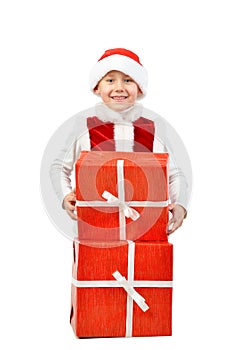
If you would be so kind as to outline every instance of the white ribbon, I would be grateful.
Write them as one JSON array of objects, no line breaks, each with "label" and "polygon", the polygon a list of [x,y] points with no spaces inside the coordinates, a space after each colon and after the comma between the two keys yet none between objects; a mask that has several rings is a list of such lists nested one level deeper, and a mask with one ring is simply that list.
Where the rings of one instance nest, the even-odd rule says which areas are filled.
[{"label": "white ribbon", "polygon": [[102,197],[106,199],[107,201],[107,203],[111,203],[115,206],[119,206],[120,210],[123,210],[125,217],[130,218],[134,221],[138,219],[140,216],[140,215],[135,209],[131,208],[130,207],[126,202],[121,202],[117,197],[113,195],[109,192],[108,191],[104,191],[102,195]]},{"label": "white ribbon", "polygon": [[113,277],[117,280],[96,280],[80,281],[72,278],[72,284],[77,287],[81,288],[106,287],[115,287],[119,288],[121,287],[125,289],[127,293],[127,298],[126,325],[126,330],[125,337],[132,337],[133,311],[133,299],[144,312],[150,308],[145,302],[145,299],[132,287],[140,287],[163,288],[172,288],[172,281],[156,281],[140,280],[134,281],[134,271],[135,249],[135,243],[131,241],[128,241],[128,280],[124,277],[117,271],[113,273]]},{"label": "white ribbon", "polygon": [[142,310],[142,311],[146,312],[149,308],[149,306],[145,303],[145,299],[137,292],[135,290],[126,279],[126,278],[122,276],[119,272],[120,271],[117,271],[112,274],[116,280],[117,280],[121,287],[123,287],[128,294],[137,304]]},{"label": "white ribbon", "polygon": [[[93,281],[87,280],[77,280],[73,278],[72,279],[72,284],[77,287],[82,288],[106,287],[117,288],[121,287],[118,281],[116,280],[91,280]],[[172,281],[159,281],[139,280],[131,282],[127,279],[128,284],[133,287],[140,287],[161,288],[171,288],[172,286]]]},{"label": "white ribbon", "polygon": [[107,191],[106,191],[101,195],[109,201],[109,203],[113,203],[118,204],[119,208],[119,218],[120,236],[120,240],[126,240],[126,223],[125,216],[128,217],[134,218],[134,220],[138,219],[140,215],[137,211],[131,208],[126,204],[125,199],[124,177],[124,160],[117,160],[117,176],[118,194],[118,198],[114,196]]}]

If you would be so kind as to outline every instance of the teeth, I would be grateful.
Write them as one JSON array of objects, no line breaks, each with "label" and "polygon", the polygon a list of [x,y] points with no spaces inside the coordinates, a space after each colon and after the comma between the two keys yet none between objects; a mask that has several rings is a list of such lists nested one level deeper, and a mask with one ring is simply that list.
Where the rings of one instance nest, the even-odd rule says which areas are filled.
[{"label": "teeth", "polygon": [[114,97],[111,98],[118,101],[121,101],[125,99],[127,97],[121,96],[116,96]]}]

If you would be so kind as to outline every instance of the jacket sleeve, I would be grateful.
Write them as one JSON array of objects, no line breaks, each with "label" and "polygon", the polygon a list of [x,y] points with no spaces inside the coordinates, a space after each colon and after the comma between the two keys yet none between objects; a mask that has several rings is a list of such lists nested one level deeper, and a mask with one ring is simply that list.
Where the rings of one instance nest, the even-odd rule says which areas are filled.
[{"label": "jacket sleeve", "polygon": [[57,133],[56,152],[50,167],[50,177],[52,184],[54,190],[61,203],[66,195],[72,191],[75,186],[74,173],[74,166],[76,161],[79,157],[81,150],[90,150],[90,145],[89,134],[87,128],[87,116],[95,114],[93,107],[79,113],[75,115],[71,118],[66,121],[60,128]]},{"label": "jacket sleeve", "polygon": [[79,156],[81,148],[81,136],[85,133],[86,129],[86,124],[85,119],[82,115],[78,114],[67,120],[57,131],[56,136],[54,142],[54,156],[49,169],[52,186],[58,198],[61,203],[66,195],[72,191],[72,187],[74,187],[74,181],[73,177],[74,165]]},{"label": "jacket sleeve", "polygon": [[154,152],[156,152],[160,149],[161,153],[163,151],[169,153],[169,194],[171,203],[179,204],[184,207],[187,211],[192,188],[192,172],[190,160],[186,149],[181,139],[178,134],[170,124],[160,116],[157,116],[155,123],[156,137],[154,143]]},{"label": "jacket sleeve", "polygon": [[72,191],[72,182],[71,177],[74,169],[74,165],[76,160],[79,156],[80,150],[79,140],[76,139],[74,133],[71,133],[68,138],[66,143],[52,163],[50,167],[50,178],[55,192],[62,204],[63,199],[68,193]]}]

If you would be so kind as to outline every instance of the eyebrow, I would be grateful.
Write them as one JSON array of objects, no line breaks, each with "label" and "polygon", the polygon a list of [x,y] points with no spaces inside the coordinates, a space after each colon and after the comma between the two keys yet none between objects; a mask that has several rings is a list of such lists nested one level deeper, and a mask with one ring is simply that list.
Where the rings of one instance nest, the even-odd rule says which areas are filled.
[{"label": "eyebrow", "polygon": [[114,76],[116,74],[114,73],[107,73],[106,76]]},{"label": "eyebrow", "polygon": [[[115,73],[108,73],[107,72],[106,77],[114,77],[115,75]],[[130,78],[133,79],[129,76],[131,75],[127,75],[123,73],[124,74],[124,78]]]}]

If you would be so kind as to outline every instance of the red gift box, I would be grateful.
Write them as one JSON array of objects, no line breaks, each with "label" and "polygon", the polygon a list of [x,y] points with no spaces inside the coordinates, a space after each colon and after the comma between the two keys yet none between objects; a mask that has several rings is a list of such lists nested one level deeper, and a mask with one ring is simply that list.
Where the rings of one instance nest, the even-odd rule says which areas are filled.
[{"label": "red gift box", "polygon": [[138,240],[167,241],[168,207],[168,154],[155,154],[148,152],[131,153],[125,152],[82,152],[80,157],[76,164],[76,203],[78,222],[78,239],[81,240],[105,241],[116,240]]},{"label": "red gift box", "polygon": [[143,336],[168,336],[172,334],[172,290],[173,248],[172,244],[165,242],[156,243],[138,242],[123,242],[118,241],[115,245],[111,242],[95,242],[88,245],[74,241],[74,257],[72,287],[71,322],[76,337],[120,337]]}]

